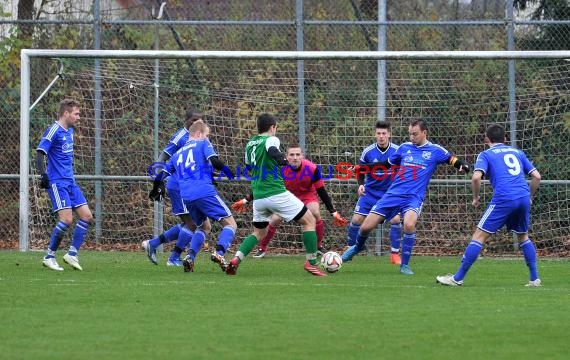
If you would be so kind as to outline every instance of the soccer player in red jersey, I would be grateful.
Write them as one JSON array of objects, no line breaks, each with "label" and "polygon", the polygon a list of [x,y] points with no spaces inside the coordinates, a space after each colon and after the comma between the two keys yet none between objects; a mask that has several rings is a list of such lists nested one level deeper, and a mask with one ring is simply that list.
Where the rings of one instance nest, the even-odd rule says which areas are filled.
[{"label": "soccer player in red jersey", "polygon": [[[320,213],[319,198],[322,200],[326,207],[333,217],[333,225],[339,227],[343,227],[348,225],[348,221],[334,208],[332,201],[325,188],[321,169],[314,163],[304,158],[302,150],[299,146],[295,145],[287,148],[287,159],[290,164],[282,169],[282,175],[286,188],[304,203],[316,219],[317,247],[319,252],[323,253],[324,223]],[[274,215],[271,219],[266,237],[260,242],[258,249],[253,258],[261,258],[265,256],[267,249],[269,243],[276,233],[276,228],[284,221],[278,216]],[[245,198],[240,200],[231,205],[232,209],[238,213],[245,213],[247,202],[252,201],[251,194]]]}]

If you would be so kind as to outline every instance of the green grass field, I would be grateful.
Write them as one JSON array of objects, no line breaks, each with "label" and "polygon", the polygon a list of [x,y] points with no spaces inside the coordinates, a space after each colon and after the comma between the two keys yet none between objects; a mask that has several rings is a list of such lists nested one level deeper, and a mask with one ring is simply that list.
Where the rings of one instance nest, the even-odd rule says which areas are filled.
[{"label": "green grass field", "polygon": [[0,359],[229,359],[567,359],[570,352],[570,301],[569,260],[539,260],[539,270],[544,286],[540,288],[525,288],[527,270],[523,260],[481,259],[474,265],[462,288],[448,288],[435,284],[434,276],[455,271],[459,258],[412,258],[413,277],[402,276],[386,257],[359,256],[336,273],[324,278],[313,277],[303,271],[301,257],[248,258],[240,267],[237,276],[227,276],[205,256],[198,258],[196,273],[183,273],[182,268],[167,268],[164,264],[167,255],[159,253],[162,266],[152,266],[143,253],[113,252],[81,252],[81,261],[85,271],[73,271],[59,259],[66,271],[57,273],[41,266],[42,253],[3,251],[0,255]]}]

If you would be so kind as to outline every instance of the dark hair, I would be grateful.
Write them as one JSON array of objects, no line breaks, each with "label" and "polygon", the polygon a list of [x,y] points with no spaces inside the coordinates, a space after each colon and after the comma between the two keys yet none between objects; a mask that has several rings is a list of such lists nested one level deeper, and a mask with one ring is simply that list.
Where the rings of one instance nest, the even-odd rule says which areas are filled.
[{"label": "dark hair", "polygon": [[419,126],[420,130],[424,131],[428,130],[428,129],[427,125],[425,121],[421,119],[414,119],[410,124],[410,126]]},{"label": "dark hair", "polygon": [[196,121],[202,119],[203,115],[203,114],[192,108],[188,108],[186,111],[185,116],[185,126],[187,129]]},{"label": "dark hair", "polygon": [[276,117],[272,114],[268,113],[263,113],[258,116],[257,120],[257,124],[258,132],[261,133],[267,132],[270,128],[272,126],[276,125],[277,121]]},{"label": "dark hair", "polygon": [[377,121],[375,127],[377,129],[386,129],[387,131],[391,131],[391,126],[390,122],[384,121]]},{"label": "dark hair", "polygon": [[488,126],[485,133],[486,135],[492,143],[503,143],[505,139],[505,128],[502,126],[497,124],[493,124],[493,125]]},{"label": "dark hair", "polygon": [[63,116],[63,115],[66,111],[69,112],[75,107],[80,107],[80,106],[79,102],[73,99],[64,99],[60,101],[58,115],[59,117]]}]

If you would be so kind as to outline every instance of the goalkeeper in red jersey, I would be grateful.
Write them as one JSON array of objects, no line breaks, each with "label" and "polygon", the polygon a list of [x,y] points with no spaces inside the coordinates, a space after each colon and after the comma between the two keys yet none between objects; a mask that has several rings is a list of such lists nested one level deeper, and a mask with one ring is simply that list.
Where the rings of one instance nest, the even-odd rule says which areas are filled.
[{"label": "goalkeeper in red jersey", "polygon": [[[304,158],[303,152],[299,146],[295,145],[288,147],[286,156],[289,163],[289,167],[284,167],[282,172],[286,189],[302,201],[316,219],[317,248],[320,253],[324,252],[323,242],[324,234],[324,222],[320,213],[319,198],[322,200],[326,207],[333,217],[333,225],[339,227],[343,227],[348,225],[348,220],[344,219],[341,215],[334,207],[331,199],[325,188],[321,170],[316,164]],[[267,234],[260,243],[257,251],[253,257],[256,258],[261,258],[265,256],[269,243],[275,235],[276,229],[284,220],[277,215],[273,215],[269,224]],[[232,204],[232,209],[238,213],[245,213],[247,202],[252,201],[252,194]]]}]

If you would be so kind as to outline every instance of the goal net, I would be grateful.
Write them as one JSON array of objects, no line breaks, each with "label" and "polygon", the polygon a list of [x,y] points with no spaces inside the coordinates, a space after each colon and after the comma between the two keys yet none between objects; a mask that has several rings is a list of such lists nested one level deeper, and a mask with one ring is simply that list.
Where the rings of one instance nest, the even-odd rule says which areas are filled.
[{"label": "goal net", "polygon": [[[191,107],[203,112],[212,129],[210,139],[222,160],[234,169],[244,165],[244,148],[248,139],[256,133],[256,116],[262,112],[273,112],[279,119],[278,135],[284,151],[288,145],[300,144],[304,147],[305,157],[322,166],[324,174],[332,176],[325,186],[338,210],[347,218],[351,218],[357,199],[357,182],[335,179],[338,163],[356,164],[364,148],[374,142],[375,123],[380,119],[392,123],[392,141],[397,144],[408,141],[407,129],[411,119],[422,118],[428,121],[428,139],[443,146],[471,164],[485,147],[483,135],[487,124],[498,123],[507,126],[510,142],[525,151],[542,174],[543,181],[532,208],[532,236],[540,255],[566,256],[570,247],[569,199],[570,169],[570,62],[563,60],[570,54],[562,52],[542,58],[536,55],[516,58],[515,82],[509,85],[508,60],[504,53],[484,60],[476,51],[471,58],[460,54],[412,56],[404,52],[400,57],[388,54],[312,53],[239,53],[161,52],[158,60],[153,52],[103,51],[82,56],[80,52],[29,52],[29,71],[21,83],[29,90],[28,102],[37,99],[63,64],[62,76],[23,119],[29,127],[22,158],[31,175],[29,184],[20,192],[28,195],[22,204],[20,224],[26,248],[45,248],[55,221],[48,195],[40,188],[34,164],[36,147],[45,128],[55,120],[59,101],[66,96],[77,99],[82,103],[80,124],[76,127],[74,154],[75,174],[96,218],[96,224],[91,227],[85,246],[103,249],[129,249],[180,221],[171,215],[169,199],[157,207],[147,197],[153,182],[146,172],[174,132],[182,127],[185,110]],[[458,175],[452,167],[440,165],[429,186],[418,225],[416,252],[426,254],[458,254],[464,249],[484,209],[471,207],[470,176]],[[268,251],[274,253],[296,253],[302,249],[299,225],[280,225]],[[325,224],[325,247],[341,250],[346,244],[346,228],[333,228],[331,216],[321,204],[321,211]],[[238,181],[219,180],[218,191],[229,205],[249,193],[249,182],[243,178]],[[485,247],[488,255],[517,255],[512,235],[503,230]],[[251,230],[251,207],[246,215],[235,215],[239,228],[233,245],[238,245]],[[388,232],[380,227],[370,240],[369,248],[376,252],[389,250]],[[486,182],[482,191],[483,200],[488,202],[493,192]],[[220,228],[215,226],[208,240],[213,244]],[[379,73],[379,62],[386,59],[385,74]],[[381,89],[386,98],[378,97]]]}]

